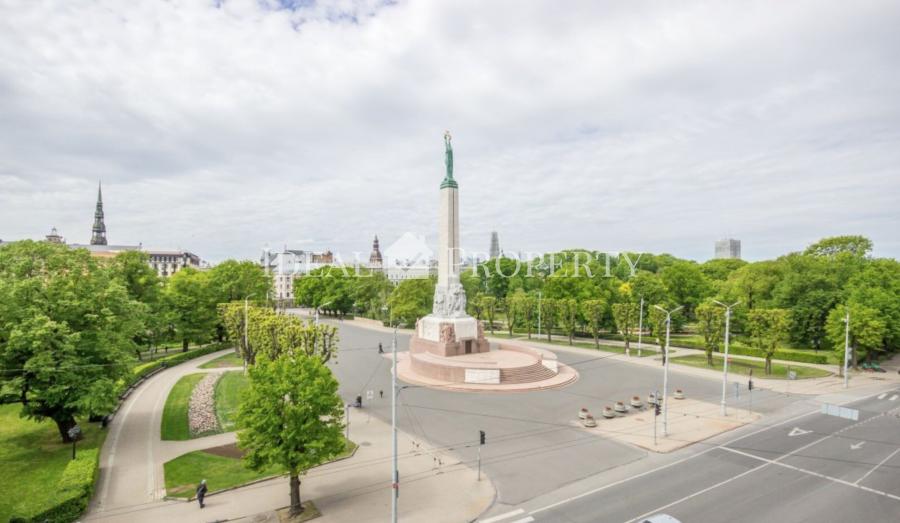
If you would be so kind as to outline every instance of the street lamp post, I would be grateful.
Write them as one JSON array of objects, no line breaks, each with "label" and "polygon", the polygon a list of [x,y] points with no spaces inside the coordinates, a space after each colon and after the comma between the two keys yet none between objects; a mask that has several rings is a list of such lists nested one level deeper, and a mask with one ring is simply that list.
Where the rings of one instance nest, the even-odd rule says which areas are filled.
[{"label": "street lamp post", "polygon": [[241,354],[243,361],[244,372],[246,375],[247,369],[247,356],[246,354],[249,350],[249,342],[248,333],[249,325],[248,304],[249,298],[254,296],[255,293],[245,296],[244,301],[244,346],[245,354]]},{"label": "street lamp post", "polygon": [[[392,522],[396,523],[398,518],[399,477],[398,466],[398,449],[397,436],[396,413],[398,389],[397,388],[397,327],[393,320],[392,311],[391,306],[389,318],[390,323],[393,328],[392,347],[392,397],[391,412],[392,436]],[[381,308],[384,311],[386,307]]]},{"label": "street lamp post", "polygon": [[538,339],[540,339],[541,333],[541,308],[542,292],[538,290],[538,306],[537,304],[538,312]]},{"label": "street lamp post", "polygon": [[730,305],[725,304],[716,300],[712,301],[726,309],[725,334],[724,354],[723,373],[721,405],[721,415],[726,417],[726,393],[728,366],[729,345],[730,333],[730,320],[732,308],[740,304],[740,300]]},{"label": "street lamp post", "polygon": [[683,305],[669,311],[655,304],[654,307],[662,311],[666,314],[666,337],[664,351],[665,364],[664,369],[663,400],[663,433],[664,437],[668,437],[667,426],[668,401],[667,399],[668,383],[669,357],[670,327],[672,314],[683,308]]},{"label": "street lamp post", "polygon": [[641,295],[639,314],[639,321],[638,344],[638,357],[640,358],[642,354],[642,342],[643,320],[643,315],[644,299]]},{"label": "street lamp post", "polygon": [[845,324],[845,350],[843,368],[843,379],[844,377],[843,387],[847,389],[849,384],[848,367],[850,357],[849,338],[850,312],[848,306],[844,320]]}]

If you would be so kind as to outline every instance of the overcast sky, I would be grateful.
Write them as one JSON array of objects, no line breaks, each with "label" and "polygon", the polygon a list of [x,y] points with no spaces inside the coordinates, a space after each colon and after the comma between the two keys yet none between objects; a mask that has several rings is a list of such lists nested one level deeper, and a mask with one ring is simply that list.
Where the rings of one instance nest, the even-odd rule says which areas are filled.
[{"label": "overcast sky", "polygon": [[89,242],[97,182],[102,179],[109,243],[188,249],[209,260],[257,257],[262,246],[368,252],[375,233],[385,247],[407,230],[436,244],[438,187],[443,175],[443,131],[452,131],[460,196],[463,247],[486,251],[494,229],[507,252],[572,248],[666,252],[699,260],[710,259],[716,238],[740,238],[745,259],[771,258],[834,234],[864,234],[875,242],[877,256],[900,257],[900,2],[838,0],[743,2],[528,1],[296,2],[268,0],[76,1],[0,0],[0,239],[42,238],[53,225],[71,243]]}]

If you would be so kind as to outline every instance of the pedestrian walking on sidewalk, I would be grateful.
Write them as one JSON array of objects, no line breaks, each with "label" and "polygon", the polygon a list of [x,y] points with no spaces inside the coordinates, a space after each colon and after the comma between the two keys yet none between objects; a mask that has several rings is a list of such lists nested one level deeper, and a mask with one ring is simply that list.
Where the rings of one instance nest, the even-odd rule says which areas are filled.
[{"label": "pedestrian walking on sidewalk", "polygon": [[383,390],[379,390],[379,394],[381,399],[383,399]]},{"label": "pedestrian walking on sidewalk", "polygon": [[378,347],[378,352],[379,354],[383,354],[384,353],[382,344],[383,343],[379,342]]},{"label": "pedestrian walking on sidewalk", "polygon": [[196,491],[196,495],[201,509],[204,508],[204,499],[208,489],[205,478],[203,479],[198,486]]}]

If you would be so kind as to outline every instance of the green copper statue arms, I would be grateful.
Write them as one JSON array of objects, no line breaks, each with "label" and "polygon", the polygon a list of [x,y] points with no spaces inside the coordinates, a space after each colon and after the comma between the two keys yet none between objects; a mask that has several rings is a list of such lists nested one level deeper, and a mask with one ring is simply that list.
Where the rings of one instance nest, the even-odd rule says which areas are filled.
[{"label": "green copper statue arms", "polygon": [[444,137],[445,149],[445,155],[446,175],[440,187],[441,188],[450,187],[455,188],[459,187],[453,177],[453,153],[451,143],[451,136],[449,131],[445,131]]}]

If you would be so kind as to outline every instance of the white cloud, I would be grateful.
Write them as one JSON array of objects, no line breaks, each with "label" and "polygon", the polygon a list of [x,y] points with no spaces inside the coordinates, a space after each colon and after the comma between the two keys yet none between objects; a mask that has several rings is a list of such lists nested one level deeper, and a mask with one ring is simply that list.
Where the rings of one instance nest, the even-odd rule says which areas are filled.
[{"label": "white cloud", "polygon": [[96,180],[102,177],[110,241],[187,248],[209,258],[255,257],[264,243],[367,252],[374,233],[387,245],[406,231],[435,235],[437,185],[442,177],[442,132],[453,131],[461,199],[463,246],[486,251],[491,230],[497,230],[507,252],[575,247],[661,251],[702,259],[711,255],[713,240],[726,235],[741,238],[747,257],[771,257],[829,234],[861,233],[874,239],[878,255],[900,256],[898,196],[900,155],[900,67],[894,35],[900,12],[896,2],[789,2],[573,2],[562,8],[558,2],[351,2],[223,1],[46,2],[0,1],[0,238],[39,237],[55,225],[71,242],[89,239]]}]

